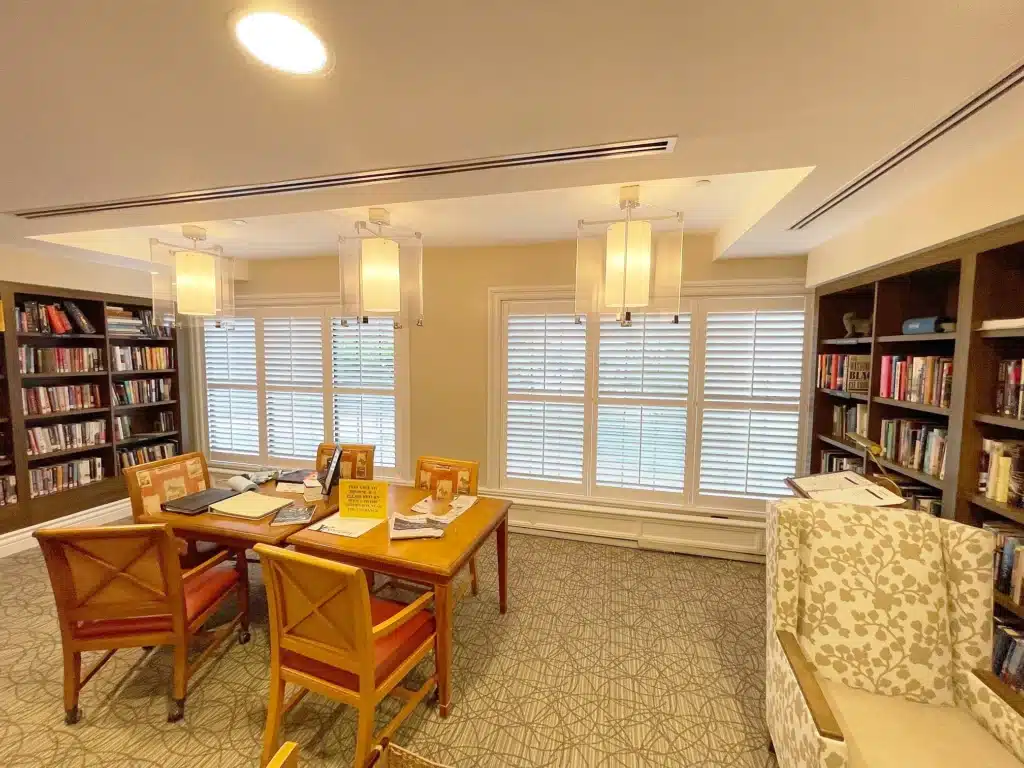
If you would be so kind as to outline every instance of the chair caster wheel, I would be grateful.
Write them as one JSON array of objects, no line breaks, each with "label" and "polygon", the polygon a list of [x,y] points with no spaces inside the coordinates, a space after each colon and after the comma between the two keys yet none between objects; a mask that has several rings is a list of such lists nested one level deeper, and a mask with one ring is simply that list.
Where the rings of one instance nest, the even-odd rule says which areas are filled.
[{"label": "chair caster wheel", "polygon": [[185,703],[185,699],[172,699],[170,705],[168,713],[167,722],[171,723],[180,721],[184,718]]},{"label": "chair caster wheel", "polygon": [[247,644],[250,641],[251,637],[250,631],[247,629],[240,629],[238,633],[238,643],[241,645]]},{"label": "chair caster wheel", "polygon": [[81,713],[80,708],[76,706],[72,709],[65,711],[65,725],[75,725],[80,721]]}]

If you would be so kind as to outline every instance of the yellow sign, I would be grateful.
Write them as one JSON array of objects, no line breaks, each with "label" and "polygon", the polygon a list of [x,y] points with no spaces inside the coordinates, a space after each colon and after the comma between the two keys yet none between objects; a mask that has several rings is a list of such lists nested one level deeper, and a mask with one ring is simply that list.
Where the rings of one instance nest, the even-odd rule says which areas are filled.
[{"label": "yellow sign", "polygon": [[342,480],[339,484],[339,515],[344,517],[372,518],[387,519],[387,511],[388,484],[382,481]]}]

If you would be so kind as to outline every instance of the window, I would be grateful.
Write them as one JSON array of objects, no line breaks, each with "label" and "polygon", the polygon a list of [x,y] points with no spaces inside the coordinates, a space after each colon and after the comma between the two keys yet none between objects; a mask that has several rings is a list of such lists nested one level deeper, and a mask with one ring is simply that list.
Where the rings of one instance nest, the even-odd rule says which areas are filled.
[{"label": "window", "polygon": [[797,471],[805,338],[804,297],[767,297],[755,299],[708,298],[691,300],[674,323],[672,315],[634,314],[631,326],[623,328],[612,316],[588,316],[577,324],[570,301],[499,298],[501,330],[498,345],[499,424],[492,432],[493,482],[503,487],[721,509],[763,510],[763,500],[789,494],[782,480]]},{"label": "window", "polygon": [[344,322],[328,308],[252,309],[249,317],[239,317],[219,328],[214,321],[206,321],[203,334],[207,391],[207,438],[211,458],[222,462],[306,467],[314,461],[317,445],[326,439],[349,443],[369,443],[376,446],[375,463],[382,475],[401,476],[404,467],[404,394],[398,384],[405,379],[398,373],[404,359],[403,338],[389,318],[370,318],[369,323]]}]

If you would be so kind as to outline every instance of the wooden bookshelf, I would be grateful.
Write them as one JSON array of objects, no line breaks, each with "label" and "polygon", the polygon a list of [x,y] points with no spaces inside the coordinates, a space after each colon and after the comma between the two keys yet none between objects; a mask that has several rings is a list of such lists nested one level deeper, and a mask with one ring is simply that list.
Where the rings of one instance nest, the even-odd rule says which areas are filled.
[{"label": "wooden bookshelf", "polygon": [[855,393],[846,392],[848,391],[823,388],[819,388],[818,391],[824,394],[834,397],[862,402],[868,402],[868,396]]},{"label": "wooden bookshelf", "polygon": [[865,454],[865,450],[860,446],[846,439],[826,434],[818,434],[817,439],[833,447],[845,450],[853,454],[863,458]]},{"label": "wooden bookshelf", "polygon": [[903,400],[879,397],[872,397],[873,402],[882,405],[910,410],[942,416],[949,416],[950,409],[937,406]]},{"label": "wooden bookshelf", "polygon": [[[47,522],[78,511],[128,497],[116,451],[161,441],[174,441],[181,451],[181,422],[179,369],[110,372],[111,346],[171,346],[175,363],[180,359],[177,336],[155,337],[109,333],[106,321],[107,306],[119,306],[135,313],[152,308],[149,300],[143,298],[14,283],[0,282],[0,298],[3,302],[4,356],[0,378],[0,455],[0,474],[13,474],[17,481],[18,503],[0,507],[0,533]],[[31,300],[44,304],[62,303],[68,300],[75,302],[97,333],[74,332],[55,334],[18,330],[15,310]],[[104,420],[108,437],[105,443],[29,456],[27,450],[27,429],[94,420]],[[105,370],[99,371],[52,373],[20,373],[19,346],[38,348],[97,348]],[[91,385],[100,387],[100,407],[42,414],[27,414],[22,411],[22,388]],[[82,458],[100,458],[105,472],[102,480],[51,494],[31,497],[30,471]],[[146,403],[118,407],[114,402],[112,384],[149,377],[171,379],[174,399],[154,404]],[[113,421],[118,417],[128,417],[133,435],[119,441],[114,437]],[[159,413],[170,412],[175,429],[159,429]]]},{"label": "wooden bookshelf", "polygon": [[921,334],[904,334],[881,336],[877,338],[877,342],[888,343],[919,343],[925,341],[955,341],[955,336],[951,333],[923,333]]}]

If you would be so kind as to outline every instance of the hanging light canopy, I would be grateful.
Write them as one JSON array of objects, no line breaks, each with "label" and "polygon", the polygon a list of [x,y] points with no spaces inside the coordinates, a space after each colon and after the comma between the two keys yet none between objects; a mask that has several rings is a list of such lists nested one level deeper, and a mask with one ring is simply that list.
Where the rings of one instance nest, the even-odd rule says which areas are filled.
[{"label": "hanging light canopy", "polygon": [[233,259],[225,256],[219,246],[200,247],[200,243],[206,239],[206,229],[193,225],[184,225],[181,230],[184,237],[193,242],[191,247],[163,243],[154,239],[150,241],[154,315],[158,325],[174,326],[179,316],[186,320],[208,318],[226,319],[234,315],[234,278]]},{"label": "hanging light canopy", "polygon": [[382,208],[370,208],[368,220],[355,222],[355,237],[339,237],[339,268],[341,291],[342,314],[354,316],[366,322],[370,316],[389,316],[393,318],[395,327],[400,328],[406,324],[406,316],[415,317],[415,325],[423,325],[422,262],[422,233],[405,231],[391,225],[389,212]]},{"label": "hanging light canopy", "polygon": [[[594,221],[579,220],[577,231],[577,252],[575,300],[577,323],[588,312],[613,312],[622,325],[630,325],[632,311],[642,309],[647,312],[669,312],[678,316],[681,299],[682,254],[682,216],[681,212],[660,210],[651,215],[637,216],[640,205],[639,186],[620,187],[619,208],[625,213],[622,219]],[[655,249],[655,223],[661,232],[678,238],[667,247]]]}]

